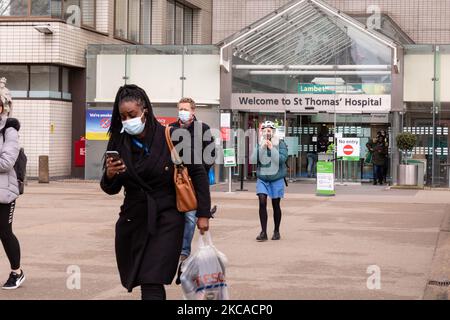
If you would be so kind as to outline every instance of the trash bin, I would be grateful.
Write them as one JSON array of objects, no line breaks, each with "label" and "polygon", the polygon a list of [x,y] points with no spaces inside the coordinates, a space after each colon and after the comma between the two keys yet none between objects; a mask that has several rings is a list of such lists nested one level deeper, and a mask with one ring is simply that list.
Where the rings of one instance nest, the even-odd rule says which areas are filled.
[{"label": "trash bin", "polygon": [[426,160],[413,159],[407,161],[408,164],[412,164],[417,166],[418,175],[417,180],[417,186],[420,187],[424,187],[425,183],[425,175],[426,173],[425,168],[425,164]]},{"label": "trash bin", "polygon": [[399,164],[398,177],[398,184],[402,186],[417,186],[418,184],[418,166],[415,164],[401,164],[400,166]]}]

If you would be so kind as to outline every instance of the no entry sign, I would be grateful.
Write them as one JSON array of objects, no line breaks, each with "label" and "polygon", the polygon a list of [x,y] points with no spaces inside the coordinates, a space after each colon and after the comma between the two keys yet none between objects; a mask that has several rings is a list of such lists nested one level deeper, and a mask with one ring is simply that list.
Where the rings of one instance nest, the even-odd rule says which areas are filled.
[{"label": "no entry sign", "polygon": [[351,145],[345,145],[343,151],[346,156],[351,156],[353,154],[354,150],[353,146]]},{"label": "no entry sign", "polygon": [[360,160],[360,138],[338,138],[337,141],[337,157],[341,157],[345,160],[350,161],[356,161]]}]

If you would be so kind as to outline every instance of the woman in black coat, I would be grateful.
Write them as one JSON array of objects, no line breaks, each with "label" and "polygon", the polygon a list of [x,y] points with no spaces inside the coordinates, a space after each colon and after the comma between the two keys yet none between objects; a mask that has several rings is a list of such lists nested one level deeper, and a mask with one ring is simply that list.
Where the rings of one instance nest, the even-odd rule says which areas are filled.
[{"label": "woman in black coat", "polygon": [[[137,286],[141,286],[143,300],[157,300],[166,299],[164,284],[171,284],[176,272],[182,245],[185,217],[177,209],[174,183],[173,179],[174,167],[165,138],[165,129],[154,117],[151,104],[144,90],[134,85],[127,85],[119,89],[114,105],[110,130],[110,138],[107,150],[119,152],[120,159],[107,158],[101,184],[103,191],[111,195],[119,193],[124,186],[125,197],[116,226],[116,237],[115,241],[117,262],[122,284],[130,292]],[[187,165],[196,192],[198,203],[197,215],[198,219],[197,225],[202,233],[208,230],[210,214],[210,195],[208,177],[201,165]]]}]

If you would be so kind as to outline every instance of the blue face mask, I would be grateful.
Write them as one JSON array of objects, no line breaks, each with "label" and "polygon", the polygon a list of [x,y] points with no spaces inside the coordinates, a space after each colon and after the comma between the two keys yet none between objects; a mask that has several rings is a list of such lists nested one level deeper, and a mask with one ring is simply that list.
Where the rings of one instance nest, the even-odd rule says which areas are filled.
[{"label": "blue face mask", "polygon": [[179,119],[184,123],[188,122],[191,118],[191,113],[188,111],[181,110],[183,111],[179,111]]},{"label": "blue face mask", "polygon": [[123,128],[121,132],[123,133],[124,131],[133,136],[141,134],[144,131],[145,127],[145,122],[142,122],[142,118],[144,114],[142,116],[131,119],[126,121],[122,121]]}]

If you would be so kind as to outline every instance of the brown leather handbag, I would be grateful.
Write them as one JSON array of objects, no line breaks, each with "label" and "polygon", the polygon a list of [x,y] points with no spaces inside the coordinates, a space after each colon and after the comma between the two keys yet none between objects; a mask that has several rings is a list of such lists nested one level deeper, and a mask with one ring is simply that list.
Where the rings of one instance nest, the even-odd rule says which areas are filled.
[{"label": "brown leather handbag", "polygon": [[170,134],[170,128],[168,125],[165,129],[165,133],[167,144],[171,153],[172,159],[174,162],[174,181],[176,193],[176,197],[177,207],[178,211],[185,213],[186,212],[193,211],[197,209],[197,200],[195,190],[191,179],[189,175],[187,167],[183,163],[178,153],[174,147]]}]

